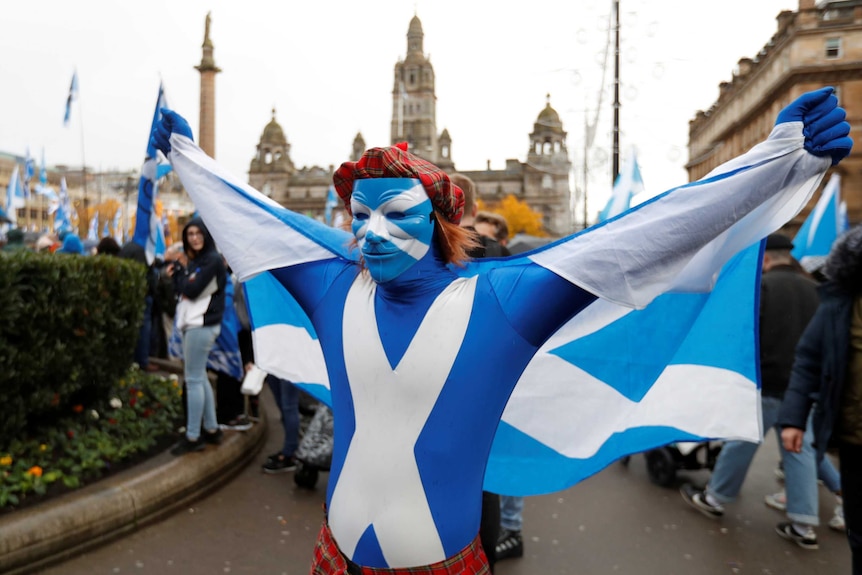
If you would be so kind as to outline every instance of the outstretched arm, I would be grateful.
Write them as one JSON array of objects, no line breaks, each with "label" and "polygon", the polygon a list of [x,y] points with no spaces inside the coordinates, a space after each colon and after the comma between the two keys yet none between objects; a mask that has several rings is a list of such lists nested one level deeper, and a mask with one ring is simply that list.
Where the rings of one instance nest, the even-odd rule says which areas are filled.
[{"label": "outstretched arm", "polygon": [[745,154],[719,167],[701,180],[669,191],[601,225],[546,247],[528,256],[532,261],[596,295],[625,306],[642,308],[660,294],[670,290],[703,291],[710,289],[721,266],[740,250],[758,241],[788,221],[804,207],[828,168],[849,154],[852,145],[844,110],[838,106],[831,87],[802,95],[779,114],[776,125],[768,139]]},{"label": "outstretched arm", "polygon": [[204,221],[214,237],[219,248],[241,281],[267,270],[326,260],[341,259],[346,263],[355,261],[356,257],[348,245],[351,236],[347,233],[327,226],[308,217],[291,212],[235,177],[209,157],[193,142],[191,128],[183,117],[170,110],[162,109],[162,117],[153,132],[151,142],[168,157]]}]

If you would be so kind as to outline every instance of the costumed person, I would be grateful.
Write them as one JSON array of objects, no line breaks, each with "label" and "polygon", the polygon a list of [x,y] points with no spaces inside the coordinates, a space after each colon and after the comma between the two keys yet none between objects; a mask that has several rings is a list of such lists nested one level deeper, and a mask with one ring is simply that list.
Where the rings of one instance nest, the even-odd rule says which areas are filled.
[{"label": "costumed person", "polygon": [[[639,309],[669,290],[709,290],[720,267],[738,252],[777,229],[804,207],[828,168],[850,152],[849,126],[830,88],[802,96],[782,111],[768,140],[698,182],[671,191],[599,227],[518,258],[479,260],[472,276],[459,275],[470,233],[459,226],[464,196],[440,169],[398,147],[369,149],[357,162],[346,162],[334,174],[334,184],[351,218],[355,246],[346,243],[343,233],[283,208],[229,174],[195,145],[187,121],[165,108],[152,136],[156,146],[166,154],[204,219],[211,222],[218,244],[241,281],[266,271],[288,290],[311,321],[326,361],[335,426],[326,515],[314,553],[311,573],[489,573],[478,537],[484,476],[491,445],[509,395],[534,354],[552,333],[598,297]],[[241,229],[226,222],[244,222]]]},{"label": "costumed person", "polygon": [[[779,412],[778,423],[782,428],[781,438],[784,449],[798,454],[804,449],[807,423],[810,417],[818,460],[824,458],[827,448],[837,447],[846,534],[852,555],[852,574],[862,575],[862,226],[856,226],[837,239],[822,269],[827,282],[819,287],[820,305],[799,341],[787,390]],[[795,540],[791,525],[781,524],[775,529],[784,537]]]},{"label": "costumed person", "polygon": [[226,303],[227,273],[223,258],[218,252],[212,236],[200,218],[194,218],[185,225],[182,234],[183,247],[188,257],[188,267],[170,266],[166,270],[175,280],[175,292],[179,297],[176,312],[176,325],[182,336],[182,346],[187,406],[187,421],[185,435],[171,450],[172,455],[179,456],[191,452],[204,450],[206,443],[219,444],[223,434],[217,422],[214,395],[206,370],[210,353],[221,330],[221,325]]}]

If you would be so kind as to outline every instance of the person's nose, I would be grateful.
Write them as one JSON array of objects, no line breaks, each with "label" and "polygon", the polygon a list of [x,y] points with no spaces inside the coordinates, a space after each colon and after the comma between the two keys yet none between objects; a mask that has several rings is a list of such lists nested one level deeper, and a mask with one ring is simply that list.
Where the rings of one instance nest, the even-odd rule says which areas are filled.
[{"label": "person's nose", "polygon": [[382,215],[376,214],[372,214],[370,218],[366,234],[366,240],[369,241],[378,242],[377,243],[390,240],[390,235],[387,229],[385,219]]}]

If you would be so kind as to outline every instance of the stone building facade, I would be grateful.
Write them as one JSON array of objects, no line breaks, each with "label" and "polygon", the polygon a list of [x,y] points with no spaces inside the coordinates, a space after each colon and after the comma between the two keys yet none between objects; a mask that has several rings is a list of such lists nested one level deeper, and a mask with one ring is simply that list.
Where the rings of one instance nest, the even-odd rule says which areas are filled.
[{"label": "stone building facade", "polygon": [[[862,0],[827,1],[799,0],[798,11],[782,11],[777,17],[777,31],[755,57],[740,59],[731,81],[720,83],[719,99],[706,111],[699,111],[689,125],[689,161],[686,166],[690,181],[697,180],[722,163],[746,151],[769,135],[778,112],[802,93],[825,86],[833,86],[853,128],[851,135],[857,143],[861,141],[858,127],[862,124]],[[854,224],[862,221],[862,147],[857,145],[850,156],[832,170],[842,175],[842,196],[847,204],[849,221]],[[794,235],[820,195],[815,195],[808,207],[784,228],[787,233]]]},{"label": "stone building facade", "polygon": [[[492,206],[510,193],[542,215],[545,230],[552,236],[559,237],[573,232],[570,179],[571,163],[566,145],[566,134],[558,113],[551,107],[549,95],[548,102],[537,118],[531,133],[525,161],[507,159],[504,169],[457,170],[476,181],[479,197]],[[411,152],[430,161],[448,172],[456,171],[452,147],[453,140],[446,128],[437,133],[435,74],[429,58],[423,53],[424,33],[419,18],[414,16],[408,25],[406,57],[395,64],[392,97],[391,144],[407,141]],[[322,220],[334,166],[297,169],[290,160],[290,146],[273,110],[273,118],[264,129],[249,169],[249,184],[290,209]],[[352,145],[352,159],[357,160],[366,148],[362,135],[358,133]]]}]

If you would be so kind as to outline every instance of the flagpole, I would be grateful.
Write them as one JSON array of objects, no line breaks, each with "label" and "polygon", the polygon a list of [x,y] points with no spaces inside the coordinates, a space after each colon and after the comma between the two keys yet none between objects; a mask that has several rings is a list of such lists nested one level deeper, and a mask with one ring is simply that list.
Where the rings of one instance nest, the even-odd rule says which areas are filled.
[{"label": "flagpole", "polygon": [[83,112],[83,108],[79,94],[78,101],[79,105],[80,127],[81,152],[82,156],[82,169],[83,199],[85,210],[88,206],[88,197],[87,184],[86,171],[85,148]]}]

